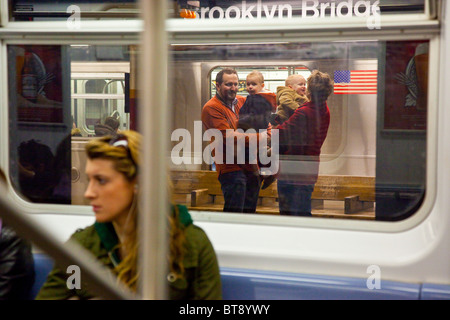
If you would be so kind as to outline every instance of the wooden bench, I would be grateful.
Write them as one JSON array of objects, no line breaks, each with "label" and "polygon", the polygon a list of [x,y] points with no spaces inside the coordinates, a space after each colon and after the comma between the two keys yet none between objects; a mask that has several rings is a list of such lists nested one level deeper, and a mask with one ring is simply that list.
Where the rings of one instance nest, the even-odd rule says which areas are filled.
[{"label": "wooden bench", "polygon": [[[375,177],[320,175],[316,184],[312,197],[312,212],[313,216],[324,217],[370,219],[375,219],[374,205],[375,201]],[[214,211],[222,211],[224,202],[219,180],[218,182],[217,172],[211,171],[202,171],[172,171],[171,176],[173,184],[174,197],[174,201],[186,204],[191,210]],[[277,186],[276,181],[264,190],[260,190],[258,206],[256,212],[267,214],[279,214]]]}]

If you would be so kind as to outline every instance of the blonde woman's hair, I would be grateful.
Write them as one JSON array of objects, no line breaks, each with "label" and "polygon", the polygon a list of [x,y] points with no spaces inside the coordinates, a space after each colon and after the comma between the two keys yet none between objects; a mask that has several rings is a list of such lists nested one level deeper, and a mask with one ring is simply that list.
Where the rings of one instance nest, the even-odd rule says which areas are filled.
[{"label": "blonde woman's hair", "polygon": [[[114,165],[114,169],[125,175],[128,181],[132,181],[137,177],[138,169],[140,162],[140,158],[139,156],[141,152],[140,147],[141,135],[135,131],[129,130],[121,132],[121,134],[113,138],[112,136],[106,136],[91,140],[86,146],[87,155],[89,159],[105,159],[112,160]],[[127,143],[127,147],[117,146],[110,144],[113,141],[120,141],[123,137]]]},{"label": "blonde woman's hair", "polygon": [[315,103],[321,104],[325,102],[329,96],[333,91],[334,83],[331,77],[328,73],[321,72],[315,69],[308,78],[307,81],[307,95],[310,100]]},{"label": "blonde woman's hair", "polygon": [[[89,159],[107,159],[112,161],[114,169],[123,174],[129,182],[136,180],[140,163],[141,145],[142,136],[136,131],[127,130],[122,132],[116,137],[106,136],[92,140],[87,144],[86,149],[87,155]],[[131,289],[136,291],[139,276],[138,267],[138,254],[139,250],[137,225],[138,195],[134,195],[133,202],[130,211],[130,219],[134,224],[133,232],[127,239],[125,243],[119,244],[126,248],[128,253],[116,267],[115,270],[118,280],[124,283]],[[182,276],[184,272],[183,260],[184,254],[184,230],[179,222],[178,213],[178,209],[175,205],[173,213],[168,215],[170,239],[169,264],[171,272],[178,276]],[[114,146],[114,142],[123,139],[126,137],[128,148],[120,146]]]},{"label": "blonde woman's hair", "polygon": [[168,262],[169,260],[169,267],[172,274],[179,278],[183,277],[185,271],[183,262],[184,258],[185,250],[184,243],[185,245],[185,234],[183,226],[181,224],[179,216],[179,208],[175,205],[173,209],[172,215],[169,216],[169,226],[170,244]]}]

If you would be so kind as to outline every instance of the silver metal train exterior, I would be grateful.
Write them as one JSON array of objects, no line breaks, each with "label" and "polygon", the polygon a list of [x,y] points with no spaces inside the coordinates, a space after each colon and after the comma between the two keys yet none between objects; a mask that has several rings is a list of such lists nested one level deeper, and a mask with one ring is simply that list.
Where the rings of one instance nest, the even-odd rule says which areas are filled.
[{"label": "silver metal train exterior", "polygon": [[[8,199],[62,243],[77,229],[94,222],[93,212],[82,196],[87,181],[84,175],[84,144],[95,135],[94,124],[110,114],[120,118],[120,130],[155,126],[164,130],[165,154],[155,159],[147,155],[149,162],[143,177],[157,177],[146,191],[150,194],[165,183],[165,175],[152,175],[152,170],[166,169],[179,171],[212,170],[203,157],[204,140],[200,150],[194,147],[202,107],[214,94],[214,76],[220,68],[229,66],[237,69],[242,83],[240,94],[245,95],[245,76],[252,70],[260,70],[265,76],[266,88],[275,92],[288,74],[305,72],[306,77],[314,68],[335,76],[338,70],[374,70],[377,76],[377,93],[332,94],[328,100],[332,121],[321,155],[320,175],[376,177],[376,200],[373,219],[305,218],[258,214],[237,214],[196,210],[190,210],[195,222],[206,231],[216,250],[224,281],[224,299],[403,298],[450,298],[450,233],[449,198],[450,114],[445,104],[450,100],[449,80],[450,56],[449,25],[450,5],[445,1],[423,1],[425,14],[398,12],[382,15],[380,30],[367,29],[364,19],[354,21],[345,19],[311,21],[282,19],[261,23],[256,19],[235,21],[215,19],[168,19],[164,30],[149,31],[135,21],[119,21],[116,28],[105,30],[114,24],[107,20],[87,21],[81,30],[55,31],[56,23],[62,28],[64,22],[34,22],[36,29],[25,37],[21,37],[30,30],[25,22],[5,22],[6,1],[2,1],[1,53],[1,130],[0,165],[10,179]],[[12,106],[11,58],[24,46],[65,46],[57,52],[73,60],[62,58],[63,104],[72,106],[64,109],[62,122],[56,130],[48,125],[21,123]],[[83,137],[72,137],[70,145],[70,204],[29,201],[21,194],[17,160],[19,143],[31,138],[48,143],[54,153],[72,125],[72,116]],[[428,62],[426,111],[412,121],[423,126],[416,130],[401,120],[402,114],[388,111],[388,100],[400,93],[388,89],[391,61],[415,59],[414,51],[421,43],[427,45]],[[142,75],[136,76],[136,68],[145,73],[154,68],[155,63],[167,63],[167,75],[163,73],[157,85],[153,82],[148,94],[159,95],[166,101],[156,107],[140,100],[135,108],[137,119],[130,112],[129,86],[142,90]],[[141,44],[138,34],[143,28],[147,32],[168,32],[168,56],[136,61],[132,54]],[[173,148],[180,140],[171,140],[171,131],[182,128],[193,138],[184,154],[172,154]],[[77,54],[90,54],[93,50],[98,55],[89,61],[77,60]],[[399,217],[390,219],[391,209],[390,205],[399,208]],[[155,133],[150,130],[141,130],[149,141]],[[408,54],[394,56],[409,46]],[[160,127],[160,119],[167,119],[167,126]],[[278,3],[262,1],[269,8]],[[34,247],[36,252],[45,252],[45,248]],[[152,107],[152,113],[141,111]],[[397,116],[399,121],[387,121]],[[402,212],[404,202],[407,213]]]}]

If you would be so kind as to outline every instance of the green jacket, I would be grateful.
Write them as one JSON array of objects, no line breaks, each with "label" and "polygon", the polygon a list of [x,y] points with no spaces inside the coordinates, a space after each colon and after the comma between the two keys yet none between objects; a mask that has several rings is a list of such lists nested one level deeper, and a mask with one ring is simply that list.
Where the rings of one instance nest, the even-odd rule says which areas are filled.
[{"label": "green jacket", "polygon": [[[186,207],[178,205],[180,213],[180,222],[185,227],[186,249],[184,261],[185,277],[179,278],[172,282],[167,280],[169,288],[169,299],[174,300],[183,299],[187,300],[210,299],[222,299],[220,274],[216,256],[213,247],[206,234],[202,229],[194,225]],[[118,242],[117,236],[111,223],[97,223],[74,233],[71,237],[96,256],[99,261],[112,270],[116,264],[120,262],[114,248]],[[56,265],[48,276],[36,299],[41,300],[62,300],[77,297],[81,299],[90,299],[95,297],[89,291],[89,284],[83,283],[81,269],[81,289],[69,289],[66,284],[67,278],[72,274],[67,274]]]}]

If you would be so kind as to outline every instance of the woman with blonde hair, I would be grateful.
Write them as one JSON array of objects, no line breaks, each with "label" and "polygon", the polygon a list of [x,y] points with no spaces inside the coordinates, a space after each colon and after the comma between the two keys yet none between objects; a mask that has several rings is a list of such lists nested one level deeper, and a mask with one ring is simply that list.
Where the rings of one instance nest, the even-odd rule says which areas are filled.
[{"label": "woman with blonde hair", "polygon": [[[96,221],[93,225],[77,232],[71,236],[92,253],[104,264],[113,270],[118,280],[125,284],[132,290],[136,290],[139,277],[137,262],[139,250],[137,216],[138,189],[137,189],[141,135],[134,131],[124,131],[115,137],[107,136],[92,140],[86,146],[87,158],[86,171],[89,181],[85,196],[90,202],[94,212]],[[179,205],[174,205],[171,212],[168,216],[170,229],[170,249],[168,282],[170,299],[221,299],[221,287],[219,270],[215,252],[205,232],[193,224],[186,207]],[[88,299],[95,298],[81,285],[81,289],[68,289],[66,285],[67,274],[57,267],[49,275],[46,282],[39,293],[36,299],[69,299],[73,298]]]}]

